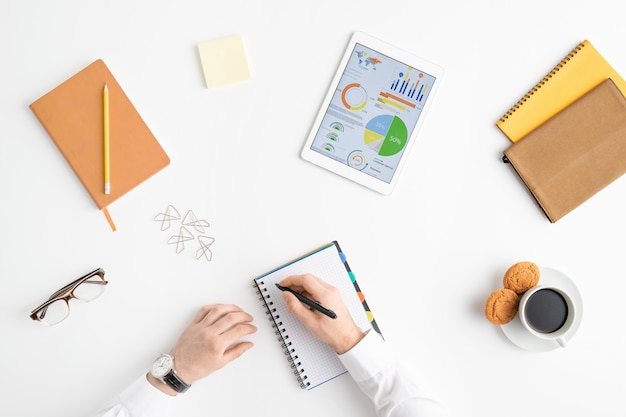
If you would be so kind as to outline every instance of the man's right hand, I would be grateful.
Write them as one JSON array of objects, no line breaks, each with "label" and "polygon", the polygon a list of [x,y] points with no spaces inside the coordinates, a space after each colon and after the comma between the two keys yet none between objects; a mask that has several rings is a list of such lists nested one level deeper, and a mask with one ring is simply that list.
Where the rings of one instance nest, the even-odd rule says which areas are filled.
[{"label": "man's right hand", "polygon": [[333,319],[315,310],[308,307],[301,302],[292,294],[284,291],[282,295],[288,307],[289,311],[293,314],[320,340],[328,344],[339,354],[345,353],[363,339],[365,333],[358,328],[346,307],[337,288],[310,274],[289,276],[281,281],[280,285],[288,287],[310,299],[318,302],[325,307],[332,310],[337,314],[337,318]]}]

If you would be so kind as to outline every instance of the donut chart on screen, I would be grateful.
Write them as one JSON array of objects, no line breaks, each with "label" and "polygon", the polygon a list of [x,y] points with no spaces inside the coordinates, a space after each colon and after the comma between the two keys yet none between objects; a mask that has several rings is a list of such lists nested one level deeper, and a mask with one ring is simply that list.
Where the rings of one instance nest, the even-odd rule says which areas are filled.
[{"label": "donut chart on screen", "polygon": [[349,166],[356,169],[361,170],[367,167],[367,159],[365,155],[360,150],[356,150],[351,152],[347,160]]},{"label": "donut chart on screen", "polygon": [[368,97],[366,90],[358,83],[353,83],[348,85],[342,90],[341,97],[342,102],[345,107],[350,110],[355,111],[360,110],[366,106]]},{"label": "donut chart on screen", "polygon": [[373,118],[366,124],[364,134],[364,140],[365,144],[381,156],[391,156],[396,154],[401,151],[406,145],[408,137],[408,131],[406,125],[399,117],[390,115],[380,115]]}]

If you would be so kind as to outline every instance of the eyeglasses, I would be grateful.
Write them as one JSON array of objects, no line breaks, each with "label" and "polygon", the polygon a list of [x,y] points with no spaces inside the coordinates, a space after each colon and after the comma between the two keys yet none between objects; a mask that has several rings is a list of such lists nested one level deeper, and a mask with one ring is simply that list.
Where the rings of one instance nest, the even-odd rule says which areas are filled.
[{"label": "eyeglasses", "polygon": [[50,296],[49,300],[42,304],[31,312],[30,319],[41,322],[46,325],[54,325],[59,323],[69,316],[70,310],[68,301],[72,298],[87,302],[92,301],[103,294],[108,283],[104,277],[105,272],[102,268],[98,268],[58,290]]}]

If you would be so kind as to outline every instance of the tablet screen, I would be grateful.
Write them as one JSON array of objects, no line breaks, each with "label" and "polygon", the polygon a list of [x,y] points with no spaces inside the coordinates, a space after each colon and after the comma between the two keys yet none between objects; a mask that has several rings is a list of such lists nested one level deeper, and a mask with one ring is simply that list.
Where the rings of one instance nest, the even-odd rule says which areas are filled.
[{"label": "tablet screen", "polygon": [[316,134],[311,144],[310,149],[387,183],[391,182],[408,142],[428,99],[436,78],[421,70],[408,65],[360,44],[356,43]]}]

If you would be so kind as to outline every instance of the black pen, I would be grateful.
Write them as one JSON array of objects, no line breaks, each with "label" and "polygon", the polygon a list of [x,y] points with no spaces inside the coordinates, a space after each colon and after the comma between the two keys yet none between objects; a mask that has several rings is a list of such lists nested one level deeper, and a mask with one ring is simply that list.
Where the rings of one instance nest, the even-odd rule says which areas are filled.
[{"label": "black pen", "polygon": [[276,283],[276,287],[280,290],[289,292],[298,298],[301,302],[310,307],[316,310],[333,319],[338,318],[335,312],[324,307],[319,303],[315,301],[311,300],[297,292],[287,287],[282,286]]}]

